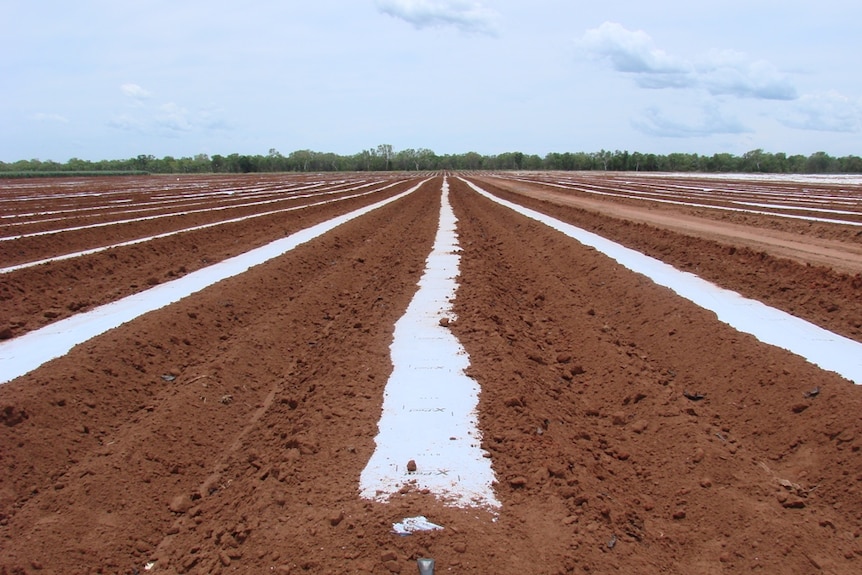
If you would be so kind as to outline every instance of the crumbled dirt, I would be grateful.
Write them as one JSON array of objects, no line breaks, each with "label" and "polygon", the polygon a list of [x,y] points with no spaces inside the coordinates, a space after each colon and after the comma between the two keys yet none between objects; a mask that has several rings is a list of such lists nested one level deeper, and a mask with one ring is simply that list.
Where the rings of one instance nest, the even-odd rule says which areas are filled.
[{"label": "crumbled dirt", "polygon": [[[196,198],[189,209],[220,208],[216,211],[179,215],[168,218],[138,221],[116,226],[80,229],[53,235],[34,236],[0,243],[0,260],[4,267],[137,239],[267,211],[295,208],[290,211],[154,239],[142,244],[116,247],[98,253],[20,270],[13,273],[0,275],[0,329],[8,330],[6,339],[179,277],[368,204],[369,198],[350,198],[364,190],[347,191],[322,198],[290,197],[276,203],[227,210],[218,197],[206,201]],[[269,186],[278,188],[284,179],[265,178],[252,180],[233,177],[194,178],[184,184],[195,192],[201,187],[220,189]],[[145,178],[96,178],[94,192],[107,193],[111,185],[124,189],[144,187]],[[56,228],[56,222],[48,222],[4,230],[3,236]],[[373,196],[378,200],[402,192],[419,180],[404,181]],[[136,201],[150,198],[161,186],[149,184],[150,193],[127,193],[123,196]],[[77,199],[68,208],[87,208],[86,197]],[[114,214],[115,219],[154,214],[147,212],[143,214]],[[107,217],[102,216],[78,224],[95,224]],[[346,199],[326,204],[314,205],[341,197]],[[156,178],[172,185],[175,178]],[[254,201],[236,199],[240,204]]]},{"label": "crumbled dirt", "polygon": [[[702,310],[578,243],[476,195],[457,179],[449,179],[462,253],[460,285],[449,326],[472,357],[469,373],[482,385],[478,419],[498,482],[499,514],[445,507],[429,495],[407,489],[386,505],[358,498],[358,476],[371,455],[387,377],[393,324],[406,311],[436,233],[442,178],[435,178],[416,193],[347,224],[287,254],[77,346],[67,355],[0,387],[0,573],[144,573],[144,565],[155,560],[151,573],[413,573],[418,557],[434,557],[438,573],[813,573],[857,573],[862,556],[862,420],[862,389],[795,356],[738,333]],[[752,275],[748,259],[731,257],[721,261],[729,277],[775,274],[774,283],[796,281],[794,267],[766,267]],[[392,522],[422,514],[445,529],[403,537],[391,533]],[[152,267],[190,266],[188,252],[139,248]],[[688,260],[703,270],[712,253],[695,242],[667,241],[669,258],[682,243]],[[252,224],[237,243],[238,252],[265,241]],[[540,206],[566,218],[588,220],[588,214],[544,203]],[[841,288],[832,295],[844,313],[857,293]],[[274,227],[296,229],[310,225],[295,212]],[[609,236],[632,226],[607,219],[600,221]],[[97,271],[79,275],[79,283],[95,285],[106,280]],[[631,233],[650,246],[663,231]],[[21,321],[41,322],[22,309]],[[147,280],[130,272],[123,282]]]},{"label": "crumbled dirt", "polygon": [[622,209],[616,201],[585,199],[572,192],[566,192],[520,181],[514,183],[496,178],[480,178],[482,185],[503,197],[568,222],[695,274],[716,284],[785,311],[857,341],[862,341],[862,233],[857,227],[832,224],[809,224],[770,216],[717,214],[708,210],[687,208],[673,209],[661,204],[628,201]]}]

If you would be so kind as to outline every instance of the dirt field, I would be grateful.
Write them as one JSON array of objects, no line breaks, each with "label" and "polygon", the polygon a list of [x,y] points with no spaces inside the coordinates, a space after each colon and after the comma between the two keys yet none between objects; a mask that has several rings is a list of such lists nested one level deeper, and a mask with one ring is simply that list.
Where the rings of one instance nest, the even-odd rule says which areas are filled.
[{"label": "dirt field", "polygon": [[[359,498],[358,477],[371,455],[390,365],[391,329],[414,295],[437,229],[442,177],[435,177],[418,190],[271,261],[75,347],[70,353],[0,387],[0,573],[415,573],[417,557],[434,557],[438,573],[858,573],[862,568],[862,389],[787,352],[761,343],[591,249],[479,196],[457,178],[448,178],[461,248],[461,276],[451,328],[471,357],[470,375],[480,383],[479,423],[498,483],[499,512],[446,507],[424,492],[406,490],[387,504]],[[409,188],[423,178],[377,175],[281,177],[102,179],[64,183],[46,200],[25,200],[57,182],[0,182],[1,215],[0,238],[129,218],[129,223],[0,241],[0,266],[9,266],[289,206],[308,206],[0,274],[0,337],[6,339],[171,279]],[[539,177],[469,177],[488,191],[583,227],[862,342],[861,228],[849,223],[818,222],[589,194],[547,185]],[[421,514],[445,529],[402,537],[392,533],[392,523]],[[107,200],[148,207],[135,215],[99,208]],[[70,223],[45,212],[69,210],[65,201],[84,209]],[[827,268],[814,238],[842,254]],[[139,221],[141,214],[175,214],[169,206],[201,211]],[[850,202],[862,203],[862,186],[843,185]],[[644,189],[669,183],[654,177],[637,180]],[[324,199],[345,198],[393,184],[378,192],[313,206]],[[791,255],[793,241],[810,247]],[[698,184],[721,189],[722,180]]]}]

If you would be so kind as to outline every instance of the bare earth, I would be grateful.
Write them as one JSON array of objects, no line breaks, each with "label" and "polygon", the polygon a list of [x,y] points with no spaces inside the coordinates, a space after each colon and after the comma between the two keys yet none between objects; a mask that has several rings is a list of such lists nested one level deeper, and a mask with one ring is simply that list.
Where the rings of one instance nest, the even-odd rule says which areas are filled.
[{"label": "bare earth", "polygon": [[546,202],[564,206],[569,206],[636,223],[640,223],[686,235],[693,236],[731,245],[741,245],[756,251],[766,251],[772,255],[814,265],[831,267],[837,270],[852,273],[862,273],[862,243],[853,243],[765,227],[758,227],[717,220],[676,210],[659,210],[654,204],[646,207],[629,205],[611,201],[594,200],[558,191],[532,187],[520,183],[516,186],[503,185],[503,187]]},{"label": "bare earth", "polygon": [[[387,504],[359,499],[358,478],[373,450],[394,325],[412,298],[436,233],[442,178],[438,176],[408,197],[355,220],[291,252],[78,346],[66,355],[0,388],[0,574],[140,573],[154,560],[153,573],[416,573],[416,557],[435,557],[438,573],[679,573],[858,573],[862,567],[862,388],[716,321],[715,316],[615,264],[601,254],[477,195],[456,178],[449,180],[463,256],[453,329],[471,357],[470,375],[481,384],[479,423],[498,481],[499,514],[445,507],[427,494],[406,490]],[[820,232],[846,266],[808,258],[811,244],[794,225],[730,217],[726,223],[747,228],[746,235],[729,232],[717,218],[704,217],[704,226],[685,208],[668,224],[673,207],[631,211],[629,204],[573,202],[534,185],[479,176],[473,180],[494,193],[562,218],[862,342],[862,289],[855,227],[830,225]],[[177,276],[408,188],[420,180],[405,180],[382,195],[289,212],[216,231],[190,233],[0,276],[0,326],[7,338]],[[391,533],[392,523],[420,514],[446,529],[403,537]],[[19,251],[50,252],[51,238],[4,247],[3,266],[28,259]],[[153,220],[147,233],[170,228],[169,221]],[[802,240],[806,254],[783,252]],[[76,250],[96,241],[82,238]]]}]

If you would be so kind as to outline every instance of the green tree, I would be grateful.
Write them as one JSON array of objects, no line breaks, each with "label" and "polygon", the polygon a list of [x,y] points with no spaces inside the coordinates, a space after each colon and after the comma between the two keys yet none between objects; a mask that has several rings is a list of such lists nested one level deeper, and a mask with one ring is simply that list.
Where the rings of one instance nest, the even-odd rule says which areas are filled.
[{"label": "green tree", "polygon": [[833,158],[821,150],[810,155],[805,164],[805,171],[809,173],[825,173],[837,171],[833,169],[834,163]]}]

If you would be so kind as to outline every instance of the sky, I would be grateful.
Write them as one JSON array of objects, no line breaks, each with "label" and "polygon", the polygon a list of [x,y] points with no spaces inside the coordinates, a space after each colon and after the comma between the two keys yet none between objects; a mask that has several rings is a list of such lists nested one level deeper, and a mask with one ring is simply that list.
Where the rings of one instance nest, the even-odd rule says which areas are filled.
[{"label": "sky", "polygon": [[596,3],[567,0],[246,0],[237,3],[216,0],[0,0],[0,161],[131,158],[141,154],[181,157],[199,154],[267,154],[272,148],[283,154],[302,149],[348,155],[389,143],[395,150],[427,148],[439,154],[521,152],[543,156],[549,152],[619,150],[653,153],[742,154],[753,149],[807,155],[822,150],[833,156],[862,155],[862,74],[860,70],[862,4],[856,0],[726,0],[708,3],[685,0],[605,0]]}]

